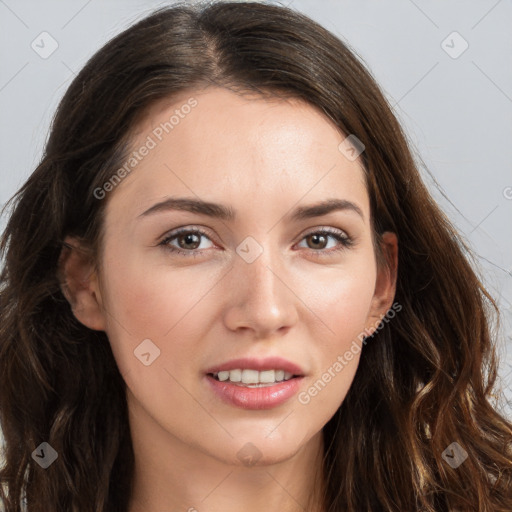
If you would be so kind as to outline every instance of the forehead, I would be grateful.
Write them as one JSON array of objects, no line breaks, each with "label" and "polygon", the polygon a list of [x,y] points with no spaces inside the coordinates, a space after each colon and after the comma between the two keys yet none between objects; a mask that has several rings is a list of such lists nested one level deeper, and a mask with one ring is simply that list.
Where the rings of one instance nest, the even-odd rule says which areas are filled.
[{"label": "forehead", "polygon": [[234,206],[237,202],[241,207],[249,199],[280,203],[284,207],[285,198],[297,202],[304,196],[312,201],[329,195],[359,200],[362,210],[368,209],[364,172],[359,159],[350,162],[338,148],[345,136],[328,118],[312,105],[297,99],[267,98],[239,94],[218,87],[182,93],[171,100],[163,100],[152,106],[137,126],[131,149],[134,154],[146,147],[143,158],[139,156],[128,175],[116,189],[112,203],[128,201],[132,205],[137,204],[139,210],[166,196],[175,195],[199,196],[206,200],[216,200],[221,197]]}]

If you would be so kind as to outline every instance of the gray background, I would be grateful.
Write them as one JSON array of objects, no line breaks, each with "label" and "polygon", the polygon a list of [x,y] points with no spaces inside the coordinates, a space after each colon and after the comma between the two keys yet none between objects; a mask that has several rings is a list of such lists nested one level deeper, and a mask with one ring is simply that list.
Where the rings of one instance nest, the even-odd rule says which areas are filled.
[{"label": "gray background", "polygon": [[[347,42],[367,64],[384,91],[415,147],[435,180],[423,169],[423,176],[433,195],[464,236],[477,255],[478,272],[502,310],[502,328],[499,335],[500,370],[505,410],[512,415],[512,67],[512,3],[507,0],[476,1],[364,0],[283,0],[283,4],[306,13]],[[0,0],[0,109],[0,204],[4,203],[20,186],[36,166],[44,146],[50,120],[59,100],[75,74],[106,41],[156,7],[173,2],[122,0],[79,0],[55,1]],[[49,57],[43,58],[30,45],[39,45],[39,53],[51,49],[50,36],[39,36],[47,31],[59,46]]]}]

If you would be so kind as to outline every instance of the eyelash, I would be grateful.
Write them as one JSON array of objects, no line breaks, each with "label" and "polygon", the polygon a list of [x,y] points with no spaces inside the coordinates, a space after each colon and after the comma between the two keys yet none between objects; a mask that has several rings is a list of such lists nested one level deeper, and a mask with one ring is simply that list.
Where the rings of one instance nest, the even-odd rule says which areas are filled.
[{"label": "eyelash", "polygon": [[[323,228],[316,231],[312,231],[304,235],[301,241],[312,235],[327,235],[337,240],[341,244],[336,248],[327,250],[323,249],[318,250],[310,249],[309,251],[313,253],[315,257],[327,256],[334,254],[354,246],[354,240],[351,238],[345,235],[340,231],[330,228]],[[158,245],[163,247],[172,253],[182,255],[186,257],[201,257],[201,251],[195,249],[187,251],[169,245],[170,241],[184,234],[198,234],[206,237],[211,240],[206,232],[198,228],[180,228],[162,240]]]}]

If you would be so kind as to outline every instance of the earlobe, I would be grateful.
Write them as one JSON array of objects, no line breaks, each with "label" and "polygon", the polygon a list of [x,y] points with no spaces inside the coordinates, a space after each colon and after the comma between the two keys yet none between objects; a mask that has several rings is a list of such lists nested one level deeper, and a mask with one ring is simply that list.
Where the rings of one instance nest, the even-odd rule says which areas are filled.
[{"label": "earlobe", "polygon": [[74,315],[81,323],[91,329],[105,331],[105,320],[98,283],[97,274],[94,268],[90,252],[82,245],[78,239],[71,237],[66,237],[59,258],[57,274],[62,292],[70,304]]},{"label": "earlobe", "polygon": [[383,318],[391,307],[395,296],[398,267],[398,243],[397,234],[390,232],[382,233],[381,242],[382,253],[386,263],[378,265],[377,272],[376,284],[366,331],[368,336],[374,333]]}]

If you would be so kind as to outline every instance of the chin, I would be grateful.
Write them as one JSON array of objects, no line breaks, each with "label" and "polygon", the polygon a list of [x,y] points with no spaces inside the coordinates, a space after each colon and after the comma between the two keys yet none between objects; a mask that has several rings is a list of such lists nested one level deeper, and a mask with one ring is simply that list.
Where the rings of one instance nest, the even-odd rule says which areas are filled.
[{"label": "chin", "polygon": [[252,436],[247,431],[244,436],[236,437],[230,442],[230,448],[224,452],[222,457],[225,461],[225,456],[228,452],[229,463],[239,466],[252,467],[262,467],[267,466],[285,461],[295,456],[303,447],[307,441],[304,435],[295,437],[282,432],[286,437],[282,436],[274,437],[265,437],[265,433],[256,430]]}]

